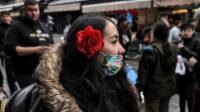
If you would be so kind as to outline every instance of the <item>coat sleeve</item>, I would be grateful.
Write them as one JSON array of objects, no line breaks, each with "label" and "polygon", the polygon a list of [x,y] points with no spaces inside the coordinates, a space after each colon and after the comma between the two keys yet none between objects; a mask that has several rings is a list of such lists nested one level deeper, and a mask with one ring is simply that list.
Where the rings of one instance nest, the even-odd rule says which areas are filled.
[{"label": "coat sleeve", "polygon": [[200,85],[200,40],[196,40],[196,51],[195,51],[197,55],[197,60],[198,60],[197,64],[195,64],[194,68],[195,78],[199,85]]},{"label": "coat sleeve", "polygon": [[195,42],[196,47],[195,50],[196,48],[195,53],[199,56],[197,58],[199,62],[200,60],[200,40],[196,40],[196,44]]},{"label": "coat sleeve", "polygon": [[3,75],[1,69],[0,71],[0,87],[4,86],[3,85]]},{"label": "coat sleeve", "polygon": [[22,35],[20,29],[19,30],[16,26],[12,26],[6,31],[5,36],[4,45],[5,51],[7,55],[16,55],[16,47],[19,43],[20,38],[22,38]]},{"label": "coat sleeve", "polygon": [[153,69],[154,67],[155,69],[155,62],[156,64],[155,59],[155,52],[154,54],[153,50],[145,50],[144,52],[143,50],[143,55],[140,61],[139,61],[138,76],[138,77],[137,81],[136,86],[139,92],[144,90],[146,83],[148,79],[149,75],[152,75],[149,73],[152,73]]}]

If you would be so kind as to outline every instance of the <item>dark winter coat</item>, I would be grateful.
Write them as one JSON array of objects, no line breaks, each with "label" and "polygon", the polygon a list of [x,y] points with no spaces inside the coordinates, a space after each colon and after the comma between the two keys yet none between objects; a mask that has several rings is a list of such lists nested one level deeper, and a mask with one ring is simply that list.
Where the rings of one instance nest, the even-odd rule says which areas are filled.
[{"label": "dark winter coat", "polygon": [[[139,91],[143,91],[146,98],[149,99],[156,99],[167,98],[171,96],[175,93],[176,84],[175,77],[175,64],[169,69],[165,68],[165,63],[162,63],[162,60],[164,60],[161,55],[165,55],[163,52],[162,43],[160,42],[155,42],[146,49],[144,49],[142,58],[141,59],[139,63],[138,76],[139,74],[138,78],[137,89],[138,87]],[[171,57],[167,57],[170,58],[172,58],[176,60],[176,57],[179,49],[172,45],[170,45],[170,47]]]}]

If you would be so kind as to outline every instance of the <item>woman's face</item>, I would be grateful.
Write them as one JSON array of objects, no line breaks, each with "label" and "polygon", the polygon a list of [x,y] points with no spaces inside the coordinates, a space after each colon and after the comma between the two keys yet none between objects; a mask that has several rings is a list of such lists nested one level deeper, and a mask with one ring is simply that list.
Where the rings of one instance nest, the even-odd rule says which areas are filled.
[{"label": "woman's face", "polygon": [[117,30],[115,26],[112,22],[109,21],[108,20],[105,28],[104,31],[104,36],[103,43],[104,41],[104,46],[100,52],[104,53],[105,54],[110,55],[123,54],[125,51],[121,44],[119,42],[119,35]]}]

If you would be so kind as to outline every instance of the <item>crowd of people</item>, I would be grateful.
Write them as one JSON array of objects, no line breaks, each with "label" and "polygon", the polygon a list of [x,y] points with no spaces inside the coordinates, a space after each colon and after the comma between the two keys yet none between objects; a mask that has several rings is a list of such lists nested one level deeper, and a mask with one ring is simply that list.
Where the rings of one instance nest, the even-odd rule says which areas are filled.
[{"label": "crowd of people", "polygon": [[[71,23],[71,15],[64,30],[64,39],[54,43],[53,38],[54,28],[47,22],[49,17],[46,15],[41,16],[39,3],[35,0],[25,0],[23,13],[14,20],[8,12],[1,13],[0,36],[0,52],[1,60],[5,60],[5,67],[9,88],[12,94],[7,103],[5,108],[5,112],[94,112],[141,112],[141,99],[143,98],[140,93],[144,93],[145,112],[168,112],[170,98],[175,94],[179,95],[180,112],[185,112],[186,104],[189,112],[199,112],[200,98],[200,78],[199,74],[200,68],[199,60],[200,48],[200,39],[199,35],[200,29],[200,11],[196,12],[192,22],[185,23],[178,17],[173,16],[170,22],[168,15],[164,14],[160,16],[159,20],[152,25],[144,28],[141,32],[137,32],[136,25],[129,23],[126,17],[122,16],[118,18],[117,22],[108,17],[100,15],[83,15],[79,17]],[[137,70],[137,79],[132,80],[134,69],[130,72],[126,71],[131,67],[127,65],[125,60],[128,56],[128,51],[131,44],[138,39],[141,41],[142,46],[140,49],[141,57],[138,62],[139,66]],[[4,92],[3,83],[3,75],[0,71],[0,92]]]},{"label": "crowd of people", "polygon": [[[186,104],[189,112],[196,112],[200,111],[198,106],[199,104],[199,61],[200,47],[200,43],[198,35],[199,19],[200,21],[199,14],[198,10],[195,14],[192,22],[184,22],[177,16],[172,17],[172,21],[171,22],[166,14],[161,16],[160,20],[153,25],[145,28],[142,32],[142,39],[143,45],[142,56],[139,62],[138,75],[138,80],[136,86],[139,92],[144,91],[145,101],[146,112],[168,112],[168,107],[170,98],[176,93],[179,95],[179,100],[180,112],[185,112]],[[195,24],[193,23],[195,19]]]}]

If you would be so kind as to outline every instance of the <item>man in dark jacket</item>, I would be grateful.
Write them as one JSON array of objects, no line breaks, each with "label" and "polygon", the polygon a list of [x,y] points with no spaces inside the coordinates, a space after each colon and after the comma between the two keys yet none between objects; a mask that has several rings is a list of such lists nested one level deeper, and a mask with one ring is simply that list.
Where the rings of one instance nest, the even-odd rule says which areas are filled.
[{"label": "man in dark jacket", "polygon": [[[193,108],[192,112],[199,112],[200,110],[199,106],[200,104],[200,56],[197,57],[198,62],[196,63],[194,68],[196,75],[197,83],[195,89],[195,93],[194,97]],[[197,10],[194,15],[193,19],[195,20],[195,25],[194,23],[195,29],[195,40],[196,38],[199,42],[200,40],[200,10]],[[200,50],[198,53],[199,56],[200,52]]]},{"label": "man in dark jacket", "polygon": [[24,15],[18,18],[16,22],[10,27],[6,33],[5,45],[5,49],[6,53],[12,56],[12,64],[13,70],[16,76],[16,78],[19,84],[22,88],[30,84],[35,82],[34,78],[33,78],[32,74],[39,62],[39,59],[42,54],[50,47],[48,47],[52,42],[52,37],[50,36],[48,31],[44,24],[41,22],[39,20],[40,11],[38,2],[35,0],[26,0],[24,3]]},{"label": "man in dark jacket", "polygon": [[1,70],[0,72],[0,92],[4,91],[3,90],[3,75]]},{"label": "man in dark jacket", "polygon": [[175,84],[175,76],[174,72],[176,60],[176,56],[178,51],[177,47],[171,45],[171,44],[167,43],[167,39],[169,31],[167,25],[162,22],[158,22],[154,25],[153,29],[154,41],[152,45],[150,45],[143,50],[143,55],[139,63],[138,74],[138,78],[136,86],[138,88],[139,92],[143,91],[144,92],[145,102],[145,107],[147,112],[168,112],[169,102],[170,98],[175,92],[176,85]]},{"label": "man in dark jacket", "polygon": [[[9,26],[11,25],[12,21],[12,17],[11,17],[9,12],[2,12],[1,15],[0,30],[0,56],[2,63],[4,61],[6,56],[3,48],[3,41],[5,37],[5,33]],[[3,74],[1,70],[0,73],[1,71],[0,76],[0,84],[1,90],[0,91],[4,89],[2,89],[3,87]]]},{"label": "man in dark jacket", "polygon": [[2,12],[1,15],[0,30],[0,42],[1,48],[0,47],[1,52],[3,48],[2,49],[3,45],[2,47],[3,43],[3,40],[5,36],[5,33],[9,26],[11,25],[12,21],[12,17],[11,17],[9,12]]},{"label": "man in dark jacket", "polygon": [[[196,82],[195,71],[191,65],[190,62],[191,55],[190,57],[189,55],[184,53],[180,53],[179,56],[181,56],[179,60],[180,61],[183,63],[182,68],[186,68],[182,70],[184,71],[181,73],[177,73],[177,88],[180,99],[180,110],[181,112],[185,112],[185,109],[186,101],[188,106],[189,112],[191,112],[192,105],[193,101],[194,87]],[[196,39],[195,39],[193,35],[194,33],[193,27],[190,23],[186,23],[181,26],[181,35],[183,42],[184,47],[193,52],[196,54],[200,53],[200,42]],[[197,58],[196,56],[195,58]]]}]

